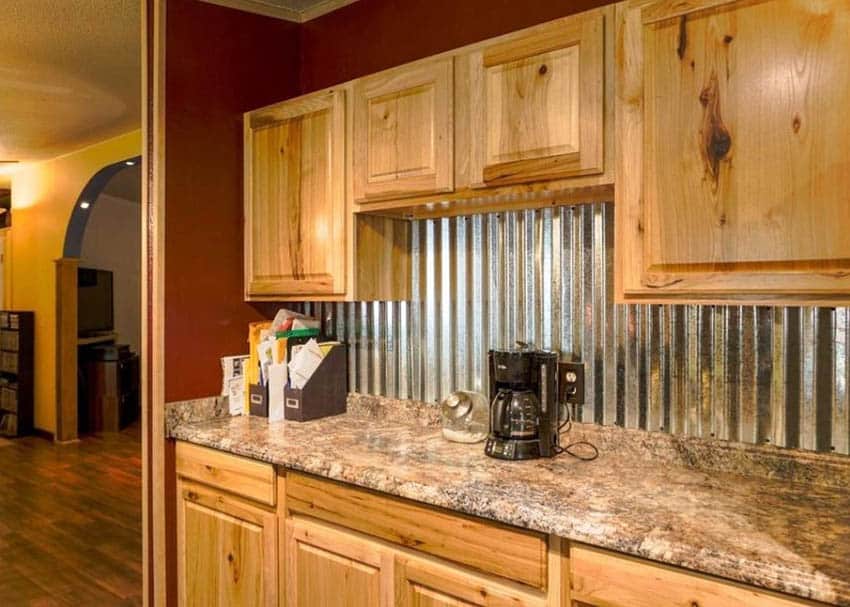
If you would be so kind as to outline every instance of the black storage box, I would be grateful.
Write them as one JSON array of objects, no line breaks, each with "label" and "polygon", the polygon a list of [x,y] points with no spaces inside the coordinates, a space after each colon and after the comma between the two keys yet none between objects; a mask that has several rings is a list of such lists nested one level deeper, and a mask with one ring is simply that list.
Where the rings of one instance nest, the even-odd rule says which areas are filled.
[{"label": "black storage box", "polygon": [[333,346],[302,390],[293,388],[288,383],[284,390],[284,416],[286,420],[305,421],[346,413],[348,388],[347,351],[345,344]]},{"label": "black storage box", "polygon": [[269,413],[269,408],[268,387],[258,384],[249,384],[249,412],[251,416],[268,417]]}]

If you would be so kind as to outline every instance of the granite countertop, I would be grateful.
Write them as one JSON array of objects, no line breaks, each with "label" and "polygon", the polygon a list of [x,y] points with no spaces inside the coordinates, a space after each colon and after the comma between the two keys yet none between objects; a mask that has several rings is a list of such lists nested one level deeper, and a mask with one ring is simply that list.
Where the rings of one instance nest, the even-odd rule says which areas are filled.
[{"label": "granite countertop", "polygon": [[[389,417],[358,405],[353,413],[350,400],[349,413],[311,422],[275,422],[249,417],[221,417],[200,422],[176,420],[168,432],[171,437],[394,495],[729,579],[832,604],[850,606],[850,490],[845,483],[850,465],[835,456],[826,456],[826,462],[799,462],[782,453],[776,455],[777,471],[793,475],[782,479],[727,471],[722,465],[709,469],[687,464],[692,460],[731,460],[722,447],[693,449],[670,439],[636,439],[635,431],[617,431],[576,428],[568,439],[590,438],[602,447],[599,459],[585,463],[565,455],[552,459],[510,463],[485,457],[482,446],[445,442],[430,410]],[[820,483],[805,477],[810,463],[824,473]],[[733,461],[754,460],[749,451],[738,449]],[[658,450],[657,440],[668,441]]]}]

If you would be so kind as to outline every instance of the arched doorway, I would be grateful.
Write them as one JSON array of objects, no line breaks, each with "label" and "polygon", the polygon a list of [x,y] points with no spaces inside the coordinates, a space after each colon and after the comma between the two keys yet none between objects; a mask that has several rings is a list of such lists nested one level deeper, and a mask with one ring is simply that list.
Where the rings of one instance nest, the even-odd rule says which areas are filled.
[{"label": "arched doorway", "polygon": [[[78,439],[79,412],[78,393],[79,348],[103,340],[115,339],[114,331],[103,330],[105,335],[80,336],[79,321],[78,280],[81,257],[85,254],[86,233],[94,215],[109,197],[109,187],[115,187],[116,179],[130,171],[136,172],[136,178],[140,184],[141,176],[138,172],[142,159],[137,156],[102,167],[88,182],[80,193],[72,211],[66,231],[62,258],[56,260],[57,333],[56,338],[57,366],[57,382],[56,441],[69,441]],[[140,246],[136,256],[141,256]]]}]

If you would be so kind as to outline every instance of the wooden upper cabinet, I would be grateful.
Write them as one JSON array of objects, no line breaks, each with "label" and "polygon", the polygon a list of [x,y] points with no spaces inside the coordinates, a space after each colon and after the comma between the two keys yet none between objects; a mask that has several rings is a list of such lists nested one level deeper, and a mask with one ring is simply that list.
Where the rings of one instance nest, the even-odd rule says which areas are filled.
[{"label": "wooden upper cabinet", "polygon": [[617,97],[616,280],[619,301],[743,301],[783,303],[833,303],[850,301],[850,123],[845,116],[850,105],[850,5],[844,0],[747,0],[688,0],[683,2],[631,1],[618,5]]},{"label": "wooden upper cabinet", "polygon": [[332,89],[245,114],[245,269],[246,295],[247,299],[340,295],[345,294],[347,245],[345,179],[345,91]]},{"label": "wooden upper cabinet", "polygon": [[603,173],[604,71],[604,11],[596,10],[544,24],[480,47],[466,57],[469,62],[470,179],[472,187],[513,184]]},{"label": "wooden upper cabinet", "polygon": [[354,121],[354,199],[359,202],[453,191],[453,59],[448,57],[413,64],[361,79],[354,83],[353,99]]}]

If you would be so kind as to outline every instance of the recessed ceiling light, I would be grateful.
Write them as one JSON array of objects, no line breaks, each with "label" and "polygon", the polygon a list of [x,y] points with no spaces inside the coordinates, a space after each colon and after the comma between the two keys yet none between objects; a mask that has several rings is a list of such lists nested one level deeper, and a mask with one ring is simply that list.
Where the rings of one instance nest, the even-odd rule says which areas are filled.
[{"label": "recessed ceiling light", "polygon": [[86,210],[84,209],[88,209],[90,207],[90,203],[88,201],[84,201],[80,203],[80,208]]},{"label": "recessed ceiling light", "polygon": [[127,166],[131,166],[135,165],[135,161],[131,160],[127,160],[129,161],[125,161],[125,163]]}]

